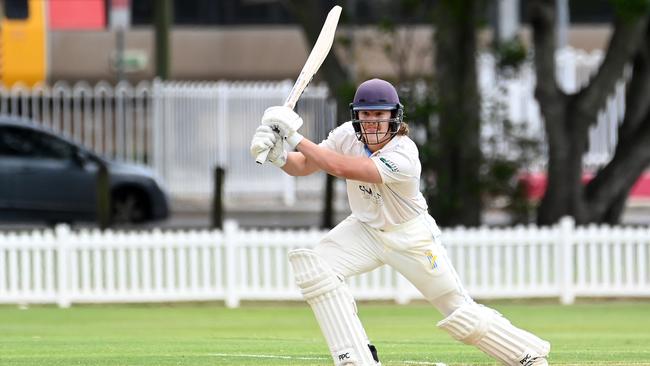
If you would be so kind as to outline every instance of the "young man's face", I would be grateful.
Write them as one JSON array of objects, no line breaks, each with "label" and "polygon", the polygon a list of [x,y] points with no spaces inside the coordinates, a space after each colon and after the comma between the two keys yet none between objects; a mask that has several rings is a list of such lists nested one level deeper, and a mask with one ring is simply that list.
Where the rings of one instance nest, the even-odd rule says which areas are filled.
[{"label": "young man's face", "polygon": [[385,110],[362,110],[358,112],[358,117],[361,122],[361,127],[364,134],[366,145],[375,145],[384,140],[389,128],[389,121],[391,117],[391,111]]}]

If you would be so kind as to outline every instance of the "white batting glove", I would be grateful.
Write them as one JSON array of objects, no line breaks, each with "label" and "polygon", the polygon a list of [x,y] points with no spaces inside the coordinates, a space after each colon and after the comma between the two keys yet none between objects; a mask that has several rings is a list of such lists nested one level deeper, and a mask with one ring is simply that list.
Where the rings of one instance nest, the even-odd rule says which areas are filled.
[{"label": "white batting glove", "polygon": [[283,139],[268,126],[264,126],[262,125],[257,128],[252,140],[250,149],[251,155],[255,158],[262,152],[270,149],[267,160],[276,166],[281,167],[286,164],[287,157],[287,153],[284,149],[284,144]]},{"label": "white batting glove", "polygon": [[[272,147],[267,156],[267,161],[271,162],[274,165],[280,168],[284,166],[287,161],[287,157],[288,153],[284,148],[284,140],[276,133],[273,134],[276,139],[274,146]],[[259,126],[264,127],[271,129],[267,126]]]},{"label": "white batting glove", "polygon": [[259,126],[256,130],[251,141],[250,151],[252,156],[255,158],[261,153],[273,147],[275,143],[275,136],[272,130],[266,126]]},{"label": "white batting glove", "polygon": [[267,109],[262,118],[261,124],[263,125],[270,126],[274,132],[278,133],[281,137],[285,139],[293,150],[304,137],[296,131],[304,124],[302,118],[290,108],[283,106],[275,106]]}]

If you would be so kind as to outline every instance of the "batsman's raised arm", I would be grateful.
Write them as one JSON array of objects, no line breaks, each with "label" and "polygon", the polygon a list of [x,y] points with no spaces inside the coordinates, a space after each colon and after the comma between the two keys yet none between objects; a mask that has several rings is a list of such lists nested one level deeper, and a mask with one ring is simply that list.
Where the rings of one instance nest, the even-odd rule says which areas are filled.
[{"label": "batsman's raised arm", "polygon": [[[315,167],[337,177],[371,183],[382,183],[381,177],[374,162],[370,158],[366,157],[345,156],[336,152],[320,146],[307,139],[303,139],[297,146],[299,153],[291,153],[289,163],[294,155],[297,160],[301,158],[306,160],[306,165]],[[284,169],[287,173],[291,174],[291,172]]]},{"label": "batsman's raised arm", "polygon": [[[320,170],[341,178],[350,179],[371,183],[381,183],[382,179],[374,162],[368,156],[347,156],[322,146],[317,145],[311,141],[303,137],[296,129],[302,125],[302,119],[291,108],[281,106],[266,109],[262,121],[262,126],[267,126],[288,143],[290,147],[295,148],[300,152],[286,154],[286,162],[280,167],[287,173],[294,176],[301,176],[308,175]],[[269,156],[276,155],[271,152]]]},{"label": "batsman's raised arm", "polygon": [[316,172],[321,170],[318,166],[311,161],[306,158],[302,153],[298,152],[288,152],[287,163],[281,168],[288,174],[292,176],[305,176],[310,175]]}]

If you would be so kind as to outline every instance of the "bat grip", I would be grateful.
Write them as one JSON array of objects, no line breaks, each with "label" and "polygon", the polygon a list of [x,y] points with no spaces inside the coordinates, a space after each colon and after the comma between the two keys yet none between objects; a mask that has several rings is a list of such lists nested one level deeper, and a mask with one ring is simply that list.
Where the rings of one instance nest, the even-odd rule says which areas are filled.
[{"label": "bat grip", "polygon": [[256,162],[259,164],[263,164],[265,163],[270,150],[271,149],[266,149],[268,150],[263,151],[257,155]]},{"label": "bat grip", "polygon": [[[298,93],[296,97],[296,93],[290,93],[290,94],[284,104],[284,106],[292,109],[294,108],[298,98],[297,97],[299,97],[301,93]],[[261,165],[265,163],[270,149],[268,149],[264,151],[260,153],[259,153],[256,159],[256,162]]]},{"label": "bat grip", "polygon": [[[284,103],[284,106],[289,108],[294,109],[295,106],[298,98],[299,98],[302,93],[302,91],[298,93],[296,93],[294,89],[289,95]],[[259,153],[256,159],[256,162],[261,165],[265,163],[270,150],[271,149],[268,149],[264,151],[260,153]],[[304,87],[301,89],[304,90]]]}]

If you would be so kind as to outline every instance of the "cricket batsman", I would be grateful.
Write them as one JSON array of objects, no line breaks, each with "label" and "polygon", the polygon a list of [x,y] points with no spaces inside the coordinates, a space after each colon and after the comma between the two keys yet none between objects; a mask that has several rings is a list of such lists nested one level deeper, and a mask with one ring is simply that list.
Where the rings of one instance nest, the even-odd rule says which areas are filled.
[{"label": "cricket batsman", "polygon": [[[457,340],[475,346],[488,355],[509,366],[546,366],[551,343],[513,325],[497,311],[476,303],[465,291],[440,239],[441,232],[433,218],[428,214],[426,202],[420,190],[421,165],[416,144],[408,137],[409,129],[403,118],[403,108],[394,87],[387,81],[373,78],[359,85],[350,107],[352,119],[331,131],[327,139],[317,144],[303,137],[296,128],[302,125],[301,117],[288,107],[276,106],[267,109],[253,137],[250,149],[254,158],[269,149],[268,161],[293,176],[305,176],[321,170],[346,180],[351,215],[330,231],[314,249],[300,249],[289,252],[289,259],[294,271],[296,282],[313,311],[337,366],[350,365],[365,366],[380,365],[376,348],[371,344],[358,316],[355,302],[344,281],[347,277],[360,274],[388,264],[407,278],[444,317],[437,325]],[[286,152],[284,141],[297,152]]]}]

